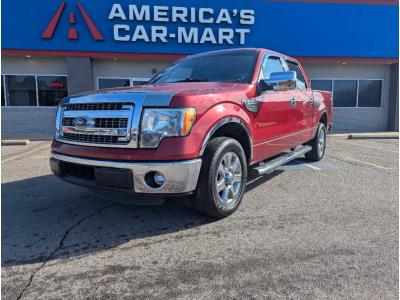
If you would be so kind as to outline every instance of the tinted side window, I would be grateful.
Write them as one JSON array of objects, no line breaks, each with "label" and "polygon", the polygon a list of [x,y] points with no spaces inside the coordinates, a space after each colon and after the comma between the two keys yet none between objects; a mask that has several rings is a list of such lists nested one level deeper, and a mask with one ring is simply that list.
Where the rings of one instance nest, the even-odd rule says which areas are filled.
[{"label": "tinted side window", "polygon": [[260,79],[267,79],[269,78],[271,73],[276,72],[282,72],[285,70],[284,69],[279,58],[277,57],[269,57],[266,59],[264,59],[262,69],[260,76]]},{"label": "tinted side window", "polygon": [[298,64],[295,63],[290,61],[286,61],[289,69],[291,71],[295,71],[297,75],[297,88],[302,89],[306,89],[306,82],[304,77],[298,65]]}]

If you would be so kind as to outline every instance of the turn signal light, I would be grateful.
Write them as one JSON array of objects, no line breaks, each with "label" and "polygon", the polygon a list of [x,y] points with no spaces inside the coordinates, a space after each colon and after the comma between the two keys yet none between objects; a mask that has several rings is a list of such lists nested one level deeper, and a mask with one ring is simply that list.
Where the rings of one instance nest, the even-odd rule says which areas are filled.
[{"label": "turn signal light", "polygon": [[184,116],[182,130],[182,135],[186,135],[189,134],[191,128],[195,120],[196,116],[195,110],[193,109],[186,109],[184,112]]}]

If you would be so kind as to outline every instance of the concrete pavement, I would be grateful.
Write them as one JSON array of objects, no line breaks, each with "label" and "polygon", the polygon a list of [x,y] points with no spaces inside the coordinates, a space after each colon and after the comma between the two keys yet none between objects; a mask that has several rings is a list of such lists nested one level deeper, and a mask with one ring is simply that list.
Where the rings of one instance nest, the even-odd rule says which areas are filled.
[{"label": "concrete pavement", "polygon": [[158,207],[140,207],[117,204],[99,198],[85,189],[64,183],[50,174],[48,163],[49,152],[48,143],[33,142],[28,146],[2,147],[2,299],[133,299],[194,299],[234,298],[239,299],[325,299],[394,299],[398,294],[398,140],[349,140],[339,137],[329,137],[328,151],[322,162],[312,164],[300,159],[267,176],[250,179],[244,199],[238,211],[226,219],[217,221],[194,212],[187,201],[173,199]]}]

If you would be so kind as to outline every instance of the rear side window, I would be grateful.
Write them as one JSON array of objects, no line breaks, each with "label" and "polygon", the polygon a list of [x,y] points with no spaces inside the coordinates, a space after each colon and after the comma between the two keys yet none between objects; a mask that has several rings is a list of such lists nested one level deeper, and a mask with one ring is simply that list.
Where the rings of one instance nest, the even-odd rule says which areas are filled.
[{"label": "rear side window", "polygon": [[305,79],[297,63],[295,63],[291,61],[286,61],[289,69],[291,71],[295,71],[297,75],[297,88],[300,89],[305,89],[307,88]]},{"label": "rear side window", "polygon": [[261,73],[260,75],[260,79],[263,80],[268,79],[270,78],[270,74],[276,72],[282,72],[285,70],[284,69],[280,60],[278,57],[269,57],[266,59],[264,59]]}]

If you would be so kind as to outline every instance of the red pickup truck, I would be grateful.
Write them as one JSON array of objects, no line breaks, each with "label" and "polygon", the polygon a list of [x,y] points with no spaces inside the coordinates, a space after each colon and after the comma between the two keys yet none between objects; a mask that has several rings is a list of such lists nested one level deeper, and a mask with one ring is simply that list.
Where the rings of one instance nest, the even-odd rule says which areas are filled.
[{"label": "red pickup truck", "polygon": [[326,135],[332,125],[332,95],[328,92],[312,91],[309,79],[298,61],[283,54],[264,49],[233,49],[205,53],[189,56],[172,64],[153,77],[148,84],[142,86],[98,91],[67,97],[61,101],[57,114],[55,139],[52,144],[50,165],[54,174],[66,181],[113,195],[129,195],[133,199],[144,199],[148,196],[164,197],[182,195],[191,197],[196,208],[203,213],[220,218],[227,216],[237,209],[244,195],[248,171],[262,175],[303,154],[308,160],[317,161],[323,157],[326,146]]}]

